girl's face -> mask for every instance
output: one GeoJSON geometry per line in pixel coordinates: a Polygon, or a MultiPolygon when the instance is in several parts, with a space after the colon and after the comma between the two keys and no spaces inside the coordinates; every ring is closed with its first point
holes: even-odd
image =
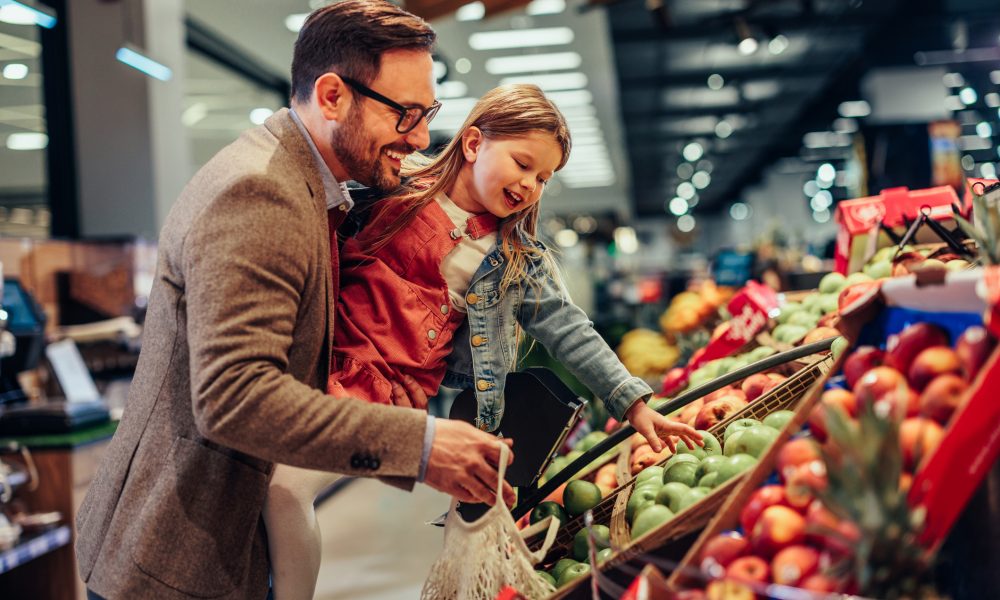
{"type": "Polygon", "coordinates": [[[467,163],[465,168],[466,174],[471,176],[466,189],[468,193],[467,206],[461,207],[470,212],[477,213],[488,212],[500,218],[525,210],[538,202],[548,181],[562,160],[562,149],[552,134],[544,131],[531,132],[514,137],[486,139],[477,128],[470,128],[463,137],[463,149],[467,163]]]}

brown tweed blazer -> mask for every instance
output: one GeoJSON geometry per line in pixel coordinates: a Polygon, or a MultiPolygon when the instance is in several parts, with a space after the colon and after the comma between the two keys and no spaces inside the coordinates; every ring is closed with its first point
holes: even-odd
{"type": "Polygon", "coordinates": [[[109,599],[265,598],[268,582],[267,544],[261,512],[274,462],[381,479],[409,490],[417,474],[426,422],[424,412],[325,396],[338,274],[331,266],[331,247],[323,186],[309,146],[286,109],[221,151],[195,175],[172,209],[160,236],[157,274],[148,307],[141,354],[124,416],[79,513],[76,545],[80,574],[90,589],[109,599]]]}

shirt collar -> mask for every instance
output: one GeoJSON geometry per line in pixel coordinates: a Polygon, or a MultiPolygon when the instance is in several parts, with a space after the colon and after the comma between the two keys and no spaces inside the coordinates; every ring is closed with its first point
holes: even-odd
{"type": "Polygon", "coordinates": [[[346,206],[346,210],[351,210],[355,205],[351,198],[346,184],[337,181],[329,167],[323,158],[304,124],[293,108],[289,112],[293,120],[306,140],[312,153],[321,177],[323,185],[328,210],[340,207],[342,205],[346,206]]]}

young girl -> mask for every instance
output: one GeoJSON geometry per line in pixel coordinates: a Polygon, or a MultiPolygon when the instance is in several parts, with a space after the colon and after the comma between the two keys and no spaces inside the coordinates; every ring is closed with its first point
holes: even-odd
{"type": "MultiPolygon", "coordinates": [[[[377,203],[366,229],[344,244],[329,394],[391,404],[392,382],[411,375],[430,397],[442,386],[476,389],[478,408],[477,426],[486,431],[496,430],[502,416],[505,375],[515,366],[522,329],[539,342],[597,395],[616,419],[627,420],[648,439],[655,450],[675,446],[669,435],[681,436],[689,446],[702,443],[694,428],[668,420],[645,405],[653,391],[640,379],[629,374],[593,327],[586,314],[571,302],[561,282],[551,254],[537,238],[538,202],[549,179],[569,160],[570,136],[564,117],[535,85],[507,85],[494,89],[480,99],[458,133],[438,157],[421,165],[406,165],[403,173],[410,178],[400,195],[377,203]]],[[[279,465],[274,472],[265,515],[270,548],[276,600],[311,599],[319,562],[319,534],[312,509],[315,495],[334,477],[279,465]]]]}

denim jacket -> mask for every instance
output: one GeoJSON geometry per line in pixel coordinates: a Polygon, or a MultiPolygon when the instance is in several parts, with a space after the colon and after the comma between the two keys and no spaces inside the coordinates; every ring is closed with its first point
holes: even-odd
{"type": "MultiPolygon", "coordinates": [[[[454,348],[448,359],[448,370],[443,382],[446,387],[475,389],[479,410],[477,425],[486,432],[498,428],[504,410],[503,395],[506,376],[516,359],[515,324],[539,342],[597,396],[603,400],[610,414],[623,421],[625,412],[636,400],[649,398],[653,391],[642,379],[630,375],[613,351],[595,330],[586,313],[570,300],[564,287],[558,284],[541,259],[529,261],[531,274],[538,283],[537,287],[525,282],[510,286],[501,297],[500,286],[506,266],[505,258],[498,247],[487,255],[473,277],[467,293],[468,315],[454,336],[454,348]]],[[[544,251],[543,244],[532,242],[544,251]]]]}

